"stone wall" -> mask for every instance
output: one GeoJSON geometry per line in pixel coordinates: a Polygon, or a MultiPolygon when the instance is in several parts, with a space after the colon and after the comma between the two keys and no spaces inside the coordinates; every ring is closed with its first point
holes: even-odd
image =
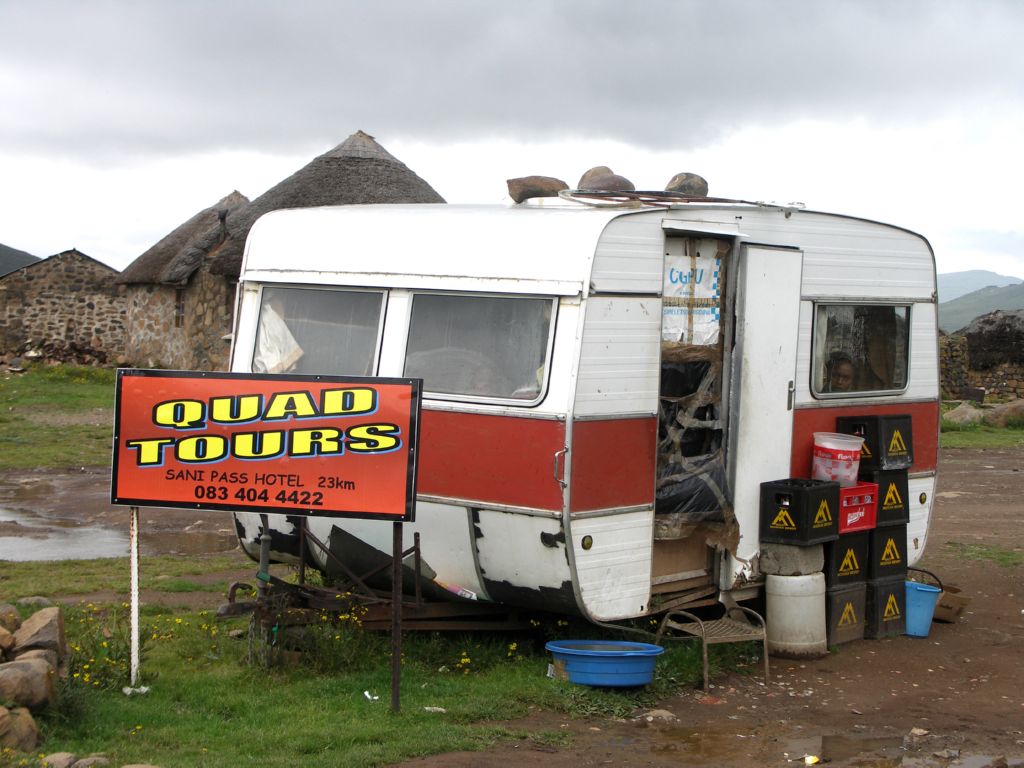
{"type": "Polygon", "coordinates": [[[193,275],[188,285],[178,288],[164,285],[144,284],[127,286],[127,346],[126,355],[132,364],[140,367],[185,370],[227,370],[230,343],[223,338],[231,331],[234,294],[234,285],[213,274],[203,265],[193,275]]]}
{"type": "Polygon", "coordinates": [[[123,287],[115,284],[117,271],[75,250],[70,250],[33,263],[0,278],[0,354],[11,356],[42,349],[55,350],[72,348],[100,363],[115,363],[124,353],[126,308],[123,287]]]}
{"type": "Polygon", "coordinates": [[[961,399],[965,387],[984,388],[987,398],[1003,399],[1017,397],[1024,397],[1024,363],[1016,362],[1004,362],[988,370],[972,370],[967,337],[959,335],[941,335],[939,341],[941,391],[943,399],[961,399]]]}
{"type": "Polygon", "coordinates": [[[1024,363],[1002,363],[989,371],[968,371],[968,382],[969,386],[985,388],[987,397],[996,397],[1002,399],[1010,397],[1024,397],[1024,363]]]}
{"type": "Polygon", "coordinates": [[[969,386],[969,364],[967,340],[964,336],[942,334],[939,338],[940,389],[942,398],[947,399],[959,399],[964,386],[969,386]]]}

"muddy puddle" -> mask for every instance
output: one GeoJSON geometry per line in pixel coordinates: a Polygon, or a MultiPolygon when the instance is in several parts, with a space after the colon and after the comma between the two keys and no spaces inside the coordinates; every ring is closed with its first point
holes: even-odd
{"type": "Polygon", "coordinates": [[[711,766],[830,765],[866,768],[987,768],[998,765],[1021,767],[1024,762],[1012,758],[1004,763],[995,755],[962,754],[957,750],[924,748],[912,736],[849,732],[839,733],[808,733],[805,728],[796,732],[784,726],[770,732],[759,729],[748,730],[741,726],[710,728],[705,724],[699,728],[671,727],[661,729],[643,739],[651,754],[658,757],[658,765],[677,763],[681,766],[711,766]]]}
{"type": "Polygon", "coordinates": [[[82,526],[68,520],[46,520],[16,511],[0,509],[0,560],[17,561],[52,561],[68,559],[119,557],[128,555],[128,536],[119,531],[97,526],[82,526]]]}
{"type": "MultiPolygon", "coordinates": [[[[36,472],[12,473],[0,480],[0,561],[48,561],[128,556],[129,547],[128,530],[130,511],[128,507],[110,505],[109,473],[101,470],[84,470],[77,472],[36,472]]],[[[230,551],[238,545],[229,513],[173,509],[143,508],[140,513],[140,552],[144,555],[177,554],[186,555],[230,551]]]]}

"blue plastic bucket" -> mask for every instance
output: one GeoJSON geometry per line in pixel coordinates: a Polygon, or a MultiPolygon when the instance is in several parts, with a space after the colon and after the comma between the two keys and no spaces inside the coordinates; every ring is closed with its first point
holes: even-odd
{"type": "Polygon", "coordinates": [[[927,637],[930,629],[936,604],[943,589],[938,587],[913,581],[906,581],[906,636],[927,637]]]}
{"type": "Polygon", "coordinates": [[[652,644],[624,641],[584,640],[549,641],[544,647],[553,654],[555,661],[563,664],[570,682],[591,686],[629,687],[646,685],[652,681],[656,657],[664,652],[663,648],[652,644]]]}

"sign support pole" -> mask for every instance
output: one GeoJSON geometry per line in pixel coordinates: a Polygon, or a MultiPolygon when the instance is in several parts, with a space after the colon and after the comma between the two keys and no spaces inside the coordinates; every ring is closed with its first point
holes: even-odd
{"type": "Polygon", "coordinates": [[[130,528],[129,532],[130,542],[129,556],[130,562],[130,626],[131,638],[130,661],[130,687],[135,688],[138,682],[140,662],[139,593],[139,510],[138,506],[131,506],[130,511],[130,528]]]}
{"type": "Polygon", "coordinates": [[[393,522],[392,597],[392,617],[391,636],[392,644],[391,657],[392,661],[391,678],[391,712],[400,712],[400,690],[402,643],[401,627],[402,621],[402,583],[403,565],[402,561],[403,543],[403,527],[402,522],[393,522]]]}

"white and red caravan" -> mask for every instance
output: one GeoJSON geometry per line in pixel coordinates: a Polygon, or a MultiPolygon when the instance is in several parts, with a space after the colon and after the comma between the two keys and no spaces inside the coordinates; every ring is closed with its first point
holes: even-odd
{"type": "MultiPolygon", "coordinates": [[[[763,481],[810,476],[812,432],[834,430],[837,415],[911,414],[915,457],[909,476],[908,561],[916,563],[926,543],[936,476],[939,411],[935,266],[930,244],[918,234],[876,222],[789,207],[718,201],[609,205],[575,199],[547,199],[506,206],[404,205],[282,210],[263,216],[250,231],[242,268],[232,370],[424,378],[416,521],[405,526],[406,546],[419,531],[427,592],[576,614],[598,621],[636,617],[728,592],[736,600],[752,596],[759,584],[759,486],[763,481]],[[851,389],[830,392],[829,366],[837,353],[850,358],[858,371],[851,389]],[[274,314],[289,330],[280,338],[274,314]]],[[[312,517],[308,528],[355,571],[365,571],[390,559],[392,528],[374,520],[312,517]]],[[[298,518],[270,515],[273,559],[294,563],[299,555],[298,518]]],[[[236,525],[245,551],[259,557],[259,514],[236,513],[236,525]]],[[[336,566],[312,546],[305,551],[312,565],[330,573],[336,566]]]]}

